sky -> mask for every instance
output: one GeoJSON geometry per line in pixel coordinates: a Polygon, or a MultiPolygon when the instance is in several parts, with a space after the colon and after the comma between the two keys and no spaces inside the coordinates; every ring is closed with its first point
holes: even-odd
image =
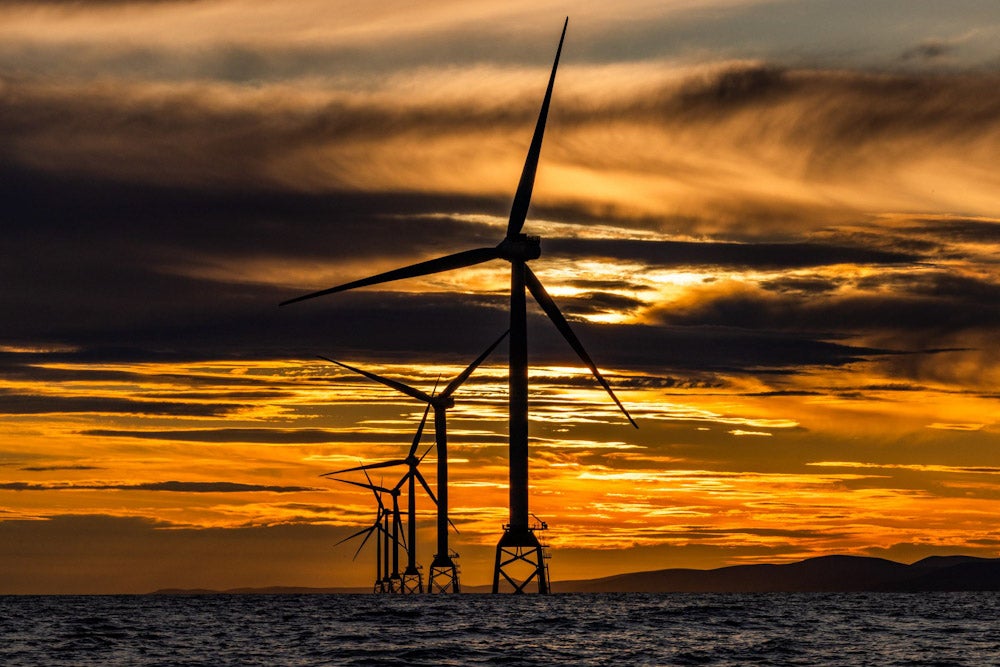
{"type": "MultiPolygon", "coordinates": [[[[569,21],[526,231],[542,237],[542,256],[531,264],[639,426],[632,429],[536,306],[528,307],[531,378],[531,511],[547,523],[554,581],[644,570],[790,561],[836,553],[913,560],[932,554],[1000,555],[1000,347],[1000,8],[994,0],[630,0],[622,2],[379,2],[243,0],[16,0],[0,5],[0,338],[0,593],[136,593],[169,587],[370,586],[374,554],[336,543],[375,519],[371,493],[319,475],[406,454],[424,406],[317,358],[322,354],[426,389],[454,377],[507,328],[505,263],[501,261],[279,307],[286,298],[438,256],[500,241],[565,15],[569,21]]],[[[505,342],[459,391],[449,420],[453,538],[465,585],[490,581],[494,548],[507,517],[505,342]]],[[[433,549],[433,505],[421,495],[417,559],[428,569],[433,549]]],[[[384,468],[374,480],[393,485],[403,470],[384,468]]],[[[433,488],[434,451],[423,466],[433,488]]]]}

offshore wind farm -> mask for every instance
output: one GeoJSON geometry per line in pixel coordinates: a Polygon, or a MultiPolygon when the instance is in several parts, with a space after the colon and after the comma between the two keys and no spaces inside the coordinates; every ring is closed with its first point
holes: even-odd
{"type": "MultiPolygon", "coordinates": [[[[468,267],[500,258],[510,263],[510,328],[459,378],[463,380],[509,334],[509,409],[508,413],[510,516],[496,547],[492,592],[499,593],[502,579],[516,593],[522,593],[534,582],[540,594],[549,593],[547,559],[549,555],[536,533],[547,528],[546,522],[529,523],[529,384],[526,303],[526,291],[530,293],[549,319],[621,411],[632,426],[639,428],[609,385],[552,298],[526,263],[541,256],[540,238],[522,233],[531,201],[556,75],[569,21],[568,16],[564,22],[548,82],[512,204],[505,237],[497,246],[467,250],[303,295],[281,302],[282,306],[353,289],[468,267]]],[[[334,361],[338,364],[424,401],[435,407],[435,433],[438,456],[438,550],[431,567],[429,592],[459,592],[458,573],[447,541],[447,443],[445,413],[452,392],[459,385],[451,383],[435,401],[432,397],[406,386],[334,361]]]]}
{"type": "Polygon", "coordinates": [[[0,660],[4,666],[111,664],[704,664],[999,665],[1000,340],[1000,5],[994,0],[624,0],[620,3],[280,0],[19,0],[0,4],[0,436],[0,660]]]}
{"type": "MultiPolygon", "coordinates": [[[[331,359],[327,360],[426,403],[427,407],[406,459],[380,462],[325,474],[332,475],[361,470],[367,475],[369,470],[407,464],[410,469],[389,492],[395,503],[400,487],[409,479],[408,515],[410,543],[406,576],[416,578],[416,585],[401,580],[399,587],[374,586],[378,592],[400,592],[404,593],[423,592],[423,581],[414,561],[416,550],[416,523],[414,478],[419,480],[437,508],[437,549],[431,567],[426,590],[433,593],[460,592],[458,567],[454,560],[457,556],[448,544],[449,526],[455,527],[448,517],[447,410],[455,405],[453,394],[508,335],[509,331],[504,333],[439,393],[428,394],[403,383],[361,370],[331,359]],[[415,457],[427,414],[432,407],[434,411],[434,432],[437,463],[437,477],[438,493],[436,499],[417,467],[421,459],[415,457]]],[[[393,546],[398,554],[398,537],[393,535],[393,546]]]]}
{"type": "Polygon", "coordinates": [[[12,594],[142,593],[155,590],[424,589],[437,553],[448,591],[509,589],[562,591],[572,581],[634,587],[633,573],[712,572],[844,557],[909,564],[913,589],[967,580],[984,564],[971,561],[929,571],[936,558],[995,558],[998,475],[998,185],[994,176],[1000,136],[996,2],[727,0],[599,5],[428,2],[422,4],[255,0],[59,2],[20,0],[0,5],[0,213],[7,242],[0,251],[0,528],[0,592],[12,594]],[[433,406],[317,354],[437,398],[507,328],[512,331],[453,394],[440,458],[433,406]],[[276,303],[325,288],[396,276],[280,308],[276,303]],[[438,485],[447,491],[447,550],[438,548],[438,485]],[[642,428],[632,428],[615,397],[642,428]]]}

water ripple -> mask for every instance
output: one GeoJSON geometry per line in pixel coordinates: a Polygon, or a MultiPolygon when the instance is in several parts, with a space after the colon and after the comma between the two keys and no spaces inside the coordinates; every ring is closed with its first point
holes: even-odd
{"type": "Polygon", "coordinates": [[[221,665],[315,667],[330,665],[656,665],[913,665],[971,667],[1000,664],[1000,640],[995,619],[1000,617],[1000,595],[995,593],[859,594],[619,594],[528,596],[463,595],[410,597],[321,595],[217,596],[0,596],[0,664],[11,666],[221,665]]]}

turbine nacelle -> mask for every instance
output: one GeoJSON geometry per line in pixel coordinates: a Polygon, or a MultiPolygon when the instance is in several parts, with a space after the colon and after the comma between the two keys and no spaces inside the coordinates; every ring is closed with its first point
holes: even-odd
{"type": "Polygon", "coordinates": [[[540,237],[520,233],[515,235],[506,237],[501,243],[496,246],[500,258],[510,261],[527,261],[537,259],[541,256],[540,241],[540,237]]]}
{"type": "Polygon", "coordinates": [[[436,409],[445,409],[443,410],[451,409],[455,404],[455,399],[450,395],[446,396],[442,396],[433,396],[431,403],[436,409]]]}

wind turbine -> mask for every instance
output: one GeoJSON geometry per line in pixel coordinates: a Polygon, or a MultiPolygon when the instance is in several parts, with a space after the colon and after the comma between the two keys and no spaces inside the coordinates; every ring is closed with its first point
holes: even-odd
{"type": "Polygon", "coordinates": [[[504,239],[496,246],[467,250],[289,299],[283,305],[352,289],[467,267],[497,259],[508,261],[511,266],[509,378],[509,402],[510,520],[497,546],[493,591],[498,592],[500,575],[511,580],[504,566],[517,561],[530,562],[535,568],[541,594],[548,591],[542,549],[529,523],[528,492],[528,377],[526,303],[525,288],[529,291],[541,308],[633,426],[638,426],[618,399],[553,300],[526,263],[541,256],[540,238],[522,233],[529,206],[557,69],[568,22],[566,18],[538,118],[514,198],[504,239]]]}
{"type": "MultiPolygon", "coordinates": [[[[389,535],[387,527],[382,527],[383,520],[388,514],[377,487],[371,483],[371,479],[365,470],[365,475],[369,482],[368,486],[357,484],[371,489],[376,500],[377,506],[376,518],[372,525],[357,532],[337,542],[334,547],[344,543],[361,535],[365,536],[355,553],[352,560],[356,559],[372,534],[376,533],[376,577],[373,592],[380,593],[387,592],[386,588],[388,581],[388,543],[389,535]],[[385,567],[383,572],[383,549],[382,536],[379,532],[385,535],[385,567]]],[[[345,483],[356,484],[345,480],[337,480],[345,483]]]]}
{"type": "MultiPolygon", "coordinates": [[[[489,356],[510,331],[506,331],[495,341],[461,373],[447,385],[439,395],[429,394],[399,381],[387,378],[326,357],[320,357],[330,362],[401,392],[425,403],[434,410],[434,418],[437,453],[437,481],[438,487],[437,510],[437,552],[434,556],[428,581],[429,592],[459,592],[458,570],[448,545],[448,482],[447,427],[447,412],[455,403],[452,395],[470,376],[475,369],[489,356]]],[[[411,451],[411,457],[416,447],[416,440],[411,451]]],[[[388,462],[393,465],[399,462],[388,462]]],[[[420,475],[421,482],[426,484],[420,475]]]]}
{"type": "MultiPolygon", "coordinates": [[[[386,593],[403,593],[402,580],[399,571],[399,556],[400,538],[399,529],[402,522],[398,499],[401,492],[399,484],[390,489],[380,485],[373,484],[365,470],[365,474],[369,480],[367,484],[343,479],[336,479],[336,481],[369,489],[377,494],[386,493],[392,497],[392,508],[391,513],[383,508],[383,520],[388,524],[390,513],[392,518],[392,526],[391,539],[393,544],[391,573],[389,567],[388,542],[390,538],[388,526],[385,526],[384,531],[386,536],[385,549],[385,557],[386,561],[383,580],[386,584],[386,593]]],[[[412,549],[413,541],[409,547],[412,549]]],[[[408,548],[404,542],[403,547],[408,548]]]]}
{"type": "Polygon", "coordinates": [[[401,465],[405,465],[409,468],[390,493],[396,493],[408,481],[408,531],[407,566],[402,576],[401,584],[403,593],[423,593],[423,581],[416,562],[416,484],[418,480],[433,502],[437,505],[437,499],[417,467],[433,446],[427,448],[423,456],[417,457],[417,451],[431,405],[428,403],[408,454],[405,458],[364,465],[325,474],[321,476],[332,476],[360,470],[364,471],[401,465]]]}

